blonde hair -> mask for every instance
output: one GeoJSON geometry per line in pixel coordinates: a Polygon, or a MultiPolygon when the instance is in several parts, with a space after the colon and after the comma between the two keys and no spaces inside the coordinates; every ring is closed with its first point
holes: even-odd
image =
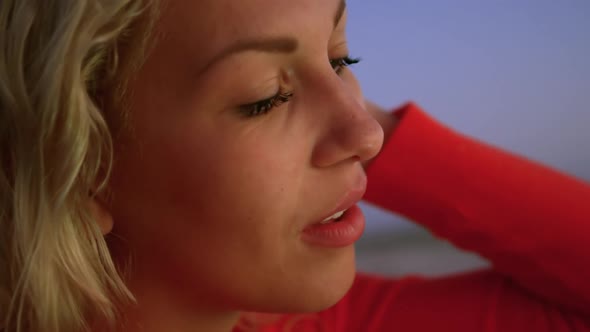
{"type": "Polygon", "coordinates": [[[17,331],[71,332],[87,330],[93,319],[114,323],[118,305],[134,300],[116,270],[103,236],[88,208],[88,201],[102,189],[107,180],[112,160],[111,128],[107,127],[107,111],[122,103],[126,78],[140,65],[134,61],[146,46],[151,25],[145,12],[155,13],[152,1],[136,0],[0,0],[0,331],[17,331]]]}

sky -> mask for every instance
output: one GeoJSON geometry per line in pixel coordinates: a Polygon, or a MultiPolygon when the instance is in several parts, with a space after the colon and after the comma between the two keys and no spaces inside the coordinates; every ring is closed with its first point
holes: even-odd
{"type": "MultiPolygon", "coordinates": [[[[410,100],[416,102],[438,120],[461,132],[551,166],[590,182],[590,0],[348,0],[349,15],[348,32],[351,55],[363,58],[362,62],[353,68],[363,87],[365,96],[386,107],[393,107],[410,100]]],[[[369,209],[368,214],[369,223],[368,232],[380,231],[379,221],[392,218],[369,209]]]]}

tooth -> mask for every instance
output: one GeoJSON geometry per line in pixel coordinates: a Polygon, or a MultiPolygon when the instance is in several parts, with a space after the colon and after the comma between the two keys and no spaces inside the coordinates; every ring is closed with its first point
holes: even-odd
{"type": "Polygon", "coordinates": [[[340,218],[344,213],[346,211],[340,211],[336,213],[320,222],[320,224],[326,224],[331,222],[332,220],[340,218]]]}

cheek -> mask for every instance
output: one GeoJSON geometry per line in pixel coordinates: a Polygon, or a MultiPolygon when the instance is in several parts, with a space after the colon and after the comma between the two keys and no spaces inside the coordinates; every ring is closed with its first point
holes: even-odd
{"type": "Polygon", "coordinates": [[[270,144],[226,144],[219,141],[214,147],[199,147],[199,153],[181,154],[175,164],[177,168],[172,171],[174,178],[170,179],[170,196],[183,210],[209,214],[208,216],[222,221],[227,216],[242,215],[241,221],[224,220],[228,223],[237,223],[239,227],[246,221],[261,222],[274,215],[276,211],[289,208],[300,189],[302,173],[301,164],[294,155],[286,155],[270,144]]]}
{"type": "Polygon", "coordinates": [[[313,138],[304,122],[290,122],[290,130],[266,128],[241,135],[239,131],[223,133],[205,128],[191,128],[153,135],[142,134],[141,148],[137,146],[118,152],[111,185],[114,194],[113,211],[117,236],[125,239],[135,255],[135,264],[142,274],[172,284],[179,294],[218,305],[266,310],[283,307],[285,311],[300,310],[310,305],[324,307],[339,298],[350,284],[354,269],[352,248],[336,252],[315,251],[301,244],[299,231],[303,223],[308,222],[317,200],[318,181],[309,177],[310,153],[313,138]]]}
{"type": "MultiPolygon", "coordinates": [[[[239,265],[273,254],[280,256],[286,242],[292,241],[298,225],[296,212],[303,183],[302,154],[292,149],[287,153],[269,140],[259,140],[249,143],[248,139],[238,142],[216,135],[208,138],[187,136],[155,141],[143,140],[142,150],[150,150],[149,154],[125,154],[120,156],[114,170],[112,186],[116,198],[113,205],[116,232],[131,241],[137,250],[158,250],[180,261],[200,261],[207,265],[217,260],[211,260],[211,254],[230,264],[239,265]]],[[[208,268],[198,263],[198,269],[208,268]]]]}

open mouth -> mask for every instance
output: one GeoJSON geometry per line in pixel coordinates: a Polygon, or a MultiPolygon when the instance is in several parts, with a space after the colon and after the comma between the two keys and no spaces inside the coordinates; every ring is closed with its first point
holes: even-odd
{"type": "Polygon", "coordinates": [[[302,232],[302,239],[309,244],[316,246],[332,248],[338,248],[350,246],[360,238],[365,227],[365,220],[361,210],[355,203],[353,205],[345,209],[335,213],[329,217],[320,222],[308,225],[302,232]]]}
{"type": "Polygon", "coordinates": [[[336,213],[320,222],[320,224],[328,224],[332,222],[336,222],[340,221],[346,210],[341,211],[337,212],[336,213]]]}

